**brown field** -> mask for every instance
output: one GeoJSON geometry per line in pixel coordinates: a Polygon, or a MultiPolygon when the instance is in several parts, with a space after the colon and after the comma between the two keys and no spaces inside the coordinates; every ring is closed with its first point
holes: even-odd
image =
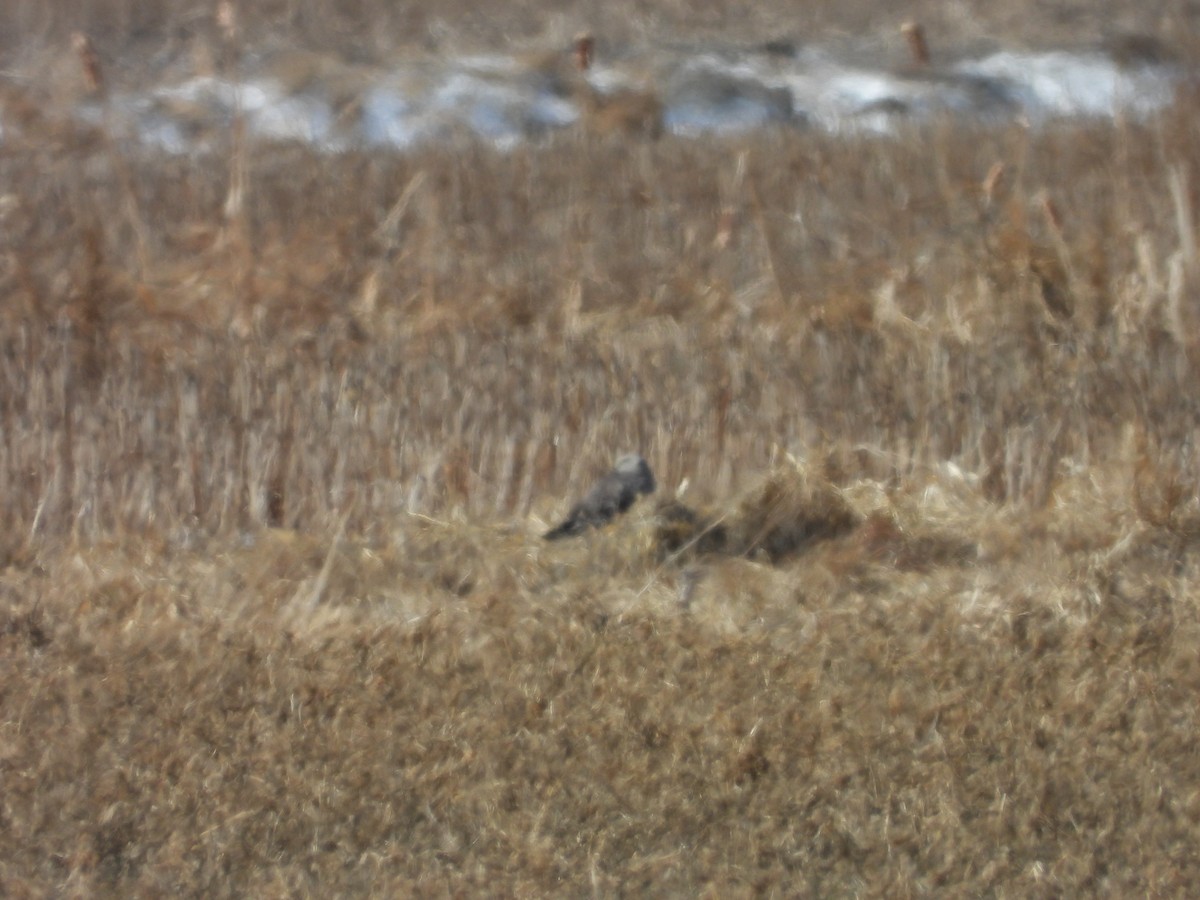
{"type": "MultiPolygon", "coordinates": [[[[1186,91],[1151,122],[977,130],[949,122],[869,141],[792,131],[708,141],[563,135],[505,154],[469,144],[414,153],[322,156],[297,147],[239,145],[197,161],[126,153],[102,130],[68,123],[36,80],[3,77],[5,119],[22,123],[0,143],[0,895],[39,896],[1195,896],[1200,889],[1200,587],[1200,361],[1196,211],[1200,190],[1200,97],[1186,91]],[[686,502],[702,525],[683,527],[648,499],[608,529],[552,545],[538,536],[620,451],[640,450],[658,474],[659,499],[686,502]]],[[[260,4],[246,24],[328,52],[370,31],[375,41],[429,26],[432,4],[260,4]]],[[[120,49],[175,40],[184,4],[89,3],[101,61],[119,79],[120,49]]],[[[30,42],[0,42],[7,64],[69,80],[67,4],[16,3],[15,20],[30,42]]],[[[466,43],[572,32],[579,3],[546,26],[533,4],[464,5],[455,39],[466,43]]],[[[1186,47],[1195,26],[1187,3],[1115,4],[1071,33],[1101,40],[1107,20],[1186,47]]],[[[1053,39],[1064,25],[1040,3],[987,4],[954,38],[1053,39]]],[[[684,21],[705,37],[709,4],[611,4],[594,27],[668,32],[684,21]]],[[[874,3],[813,4],[806,24],[836,35],[863,26],[874,3]]],[[[790,4],[728,4],[746,40],[771,36],[790,4]]]]}

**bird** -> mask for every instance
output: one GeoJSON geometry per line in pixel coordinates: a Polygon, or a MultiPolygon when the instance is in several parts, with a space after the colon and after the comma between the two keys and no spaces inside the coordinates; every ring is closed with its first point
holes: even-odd
{"type": "Polygon", "coordinates": [[[566,519],[543,535],[544,540],[553,541],[581,534],[590,528],[602,526],[629,509],[640,495],[653,493],[657,487],[654,476],[646,460],[638,454],[627,454],[618,458],[613,469],[599,480],[584,497],[572,507],[566,519]]]}

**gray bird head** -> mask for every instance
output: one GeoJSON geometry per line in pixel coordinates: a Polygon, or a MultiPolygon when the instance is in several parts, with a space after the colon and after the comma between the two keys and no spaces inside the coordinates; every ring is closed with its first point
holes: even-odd
{"type": "Polygon", "coordinates": [[[638,454],[627,454],[618,458],[614,467],[614,471],[621,476],[623,481],[631,486],[640,494],[649,494],[654,492],[657,486],[654,476],[646,460],[638,454]]]}

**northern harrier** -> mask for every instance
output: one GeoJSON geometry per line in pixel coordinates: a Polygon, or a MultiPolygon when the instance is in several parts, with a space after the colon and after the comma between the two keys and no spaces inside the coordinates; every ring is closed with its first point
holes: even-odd
{"type": "Polygon", "coordinates": [[[639,455],[631,454],[619,457],[613,470],[601,478],[592,488],[583,499],[574,505],[563,522],[543,535],[546,540],[555,540],[580,534],[592,527],[598,527],[610,521],[619,514],[626,512],[640,495],[655,492],[656,482],[648,463],[639,455]]]}

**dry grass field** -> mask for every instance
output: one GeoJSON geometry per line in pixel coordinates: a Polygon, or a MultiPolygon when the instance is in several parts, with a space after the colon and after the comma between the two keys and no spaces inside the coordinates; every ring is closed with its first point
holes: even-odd
{"type": "MultiPolygon", "coordinates": [[[[1200,446],[1200,272],[1194,227],[1200,191],[1200,97],[1188,91],[1153,121],[980,130],[944,122],[885,139],[774,131],[721,140],[600,138],[570,131],[504,154],[470,143],[409,153],[320,155],[295,146],[239,145],[197,160],[140,154],[61,114],[31,81],[5,79],[0,174],[0,894],[7,896],[1194,896],[1200,888],[1200,446]],[[550,545],[539,536],[621,451],[646,455],[660,490],[608,528],[550,545]]],[[[388,4],[260,4],[255,14],[301,43],[319,20],[326,36],[419,27],[388,4]]],[[[90,3],[102,56],[124,41],[153,45],[183,20],[182,4],[90,3]]],[[[533,3],[464,12],[463,41],[538,34],[533,3]]],[[[1188,5],[1112,4],[1110,20],[1186,41],[1188,5]]],[[[65,4],[16,3],[18,24],[50,53],[71,25],[65,4]]],[[[1013,40],[1057,33],[1016,2],[981,6],[982,24],[1013,40]]],[[[868,20],[873,4],[813,4],[813,24],[849,30],[868,20]]],[[[726,4],[756,39],[784,18],[784,4],[726,4]]],[[[683,2],[662,5],[655,27],[717,27],[683,2]]],[[[617,2],[599,26],[635,25],[617,2]]]]}

